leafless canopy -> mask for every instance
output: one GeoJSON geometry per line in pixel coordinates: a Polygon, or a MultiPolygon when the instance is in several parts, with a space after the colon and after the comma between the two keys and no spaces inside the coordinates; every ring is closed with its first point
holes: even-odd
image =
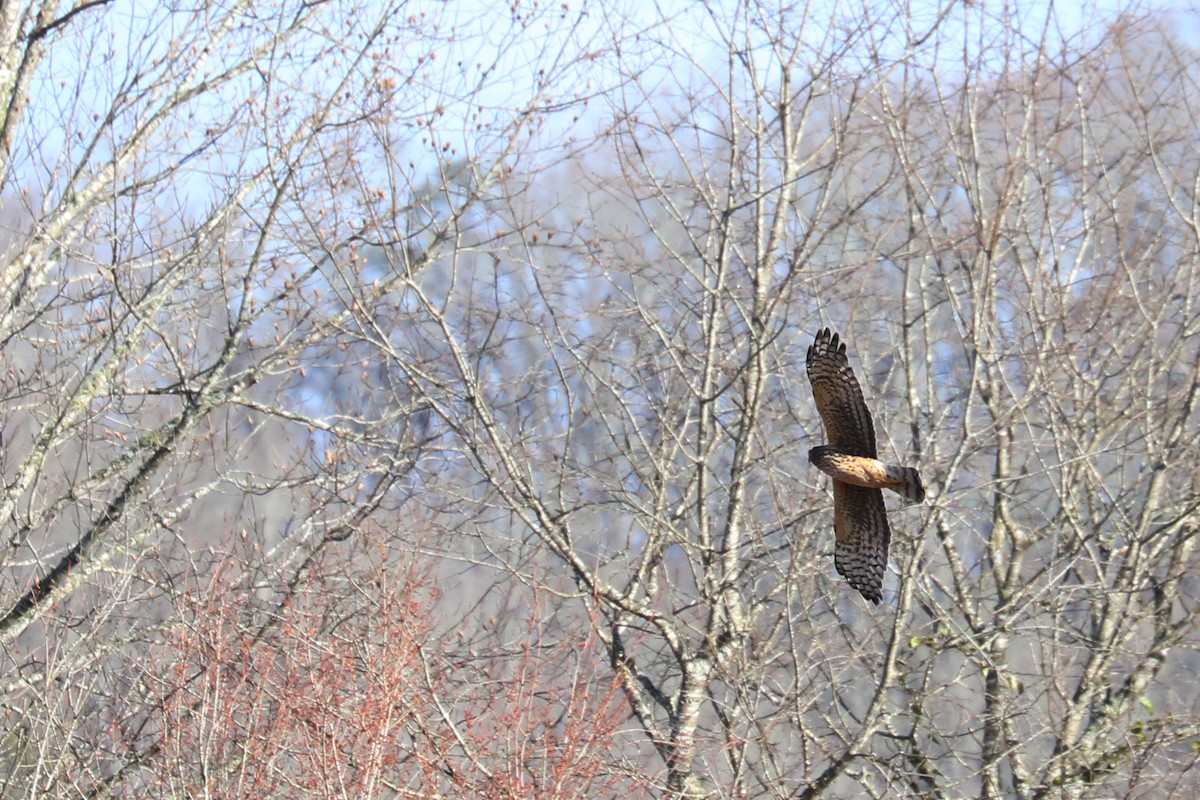
{"type": "Polygon", "coordinates": [[[812,5],[515,2],[502,8],[396,1],[134,3],[124,0],[0,3],[0,793],[7,797],[823,797],[1150,798],[1196,794],[1200,737],[1197,535],[1200,530],[1200,66],[1192,16],[1140,8],[1094,19],[987,3],[812,5]],[[805,348],[827,323],[847,338],[876,423],[880,459],[921,467],[928,504],[889,508],[894,533],[882,604],[872,607],[835,574],[829,485],[805,460],[823,435],[804,374],[805,348]]]}

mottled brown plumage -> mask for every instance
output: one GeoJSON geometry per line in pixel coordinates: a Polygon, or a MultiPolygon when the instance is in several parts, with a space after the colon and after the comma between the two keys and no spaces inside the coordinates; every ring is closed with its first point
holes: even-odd
{"type": "Polygon", "coordinates": [[[912,502],[924,502],[925,492],[916,468],[891,466],[878,461],[874,426],[860,387],[846,356],[845,344],[828,327],[817,334],[807,353],[806,364],[815,402],[831,444],[810,449],[809,461],[834,478],[835,567],[863,596],[875,603],[880,602],[890,535],[881,488],[891,489],[912,502]]]}

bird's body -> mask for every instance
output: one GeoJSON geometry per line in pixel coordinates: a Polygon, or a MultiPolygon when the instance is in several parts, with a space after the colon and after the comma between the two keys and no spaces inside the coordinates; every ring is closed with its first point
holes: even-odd
{"type": "Polygon", "coordinates": [[[858,456],[846,453],[833,446],[823,445],[809,450],[809,462],[838,481],[866,488],[891,489],[911,503],[922,503],[925,498],[925,492],[918,471],[914,468],[888,465],[875,458],[858,456]]]}
{"type": "Polygon", "coordinates": [[[916,468],[888,465],[878,460],[874,427],[860,387],[849,364],[844,343],[840,343],[838,335],[826,327],[817,334],[807,353],[806,365],[815,400],[830,444],[812,448],[809,453],[809,461],[834,479],[835,568],[865,597],[877,604],[882,598],[882,582],[886,568],[890,531],[881,489],[886,488],[896,492],[912,503],[924,502],[926,493],[916,468]]]}

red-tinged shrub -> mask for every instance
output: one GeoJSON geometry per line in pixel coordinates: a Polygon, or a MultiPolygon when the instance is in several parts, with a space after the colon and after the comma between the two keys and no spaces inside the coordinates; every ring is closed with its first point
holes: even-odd
{"type": "Polygon", "coordinates": [[[420,796],[573,798],[625,794],[617,730],[626,713],[597,639],[582,628],[570,640],[548,633],[553,615],[533,596],[527,617],[499,627],[520,634],[505,642],[498,633],[469,636],[438,636],[433,630],[440,599],[415,563],[402,568],[382,561],[364,572],[344,573],[327,564],[270,615],[254,609],[243,579],[227,564],[204,590],[188,598],[184,619],[171,643],[172,668],[159,679],[163,727],[153,770],[160,789],[182,795],[230,798],[420,796]]]}

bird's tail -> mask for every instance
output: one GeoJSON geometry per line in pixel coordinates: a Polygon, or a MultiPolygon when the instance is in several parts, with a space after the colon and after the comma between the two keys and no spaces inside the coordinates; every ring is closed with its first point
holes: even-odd
{"type": "Polygon", "coordinates": [[[888,487],[903,497],[910,503],[923,503],[925,499],[925,490],[917,468],[888,465],[886,469],[888,477],[896,482],[888,487]]]}

